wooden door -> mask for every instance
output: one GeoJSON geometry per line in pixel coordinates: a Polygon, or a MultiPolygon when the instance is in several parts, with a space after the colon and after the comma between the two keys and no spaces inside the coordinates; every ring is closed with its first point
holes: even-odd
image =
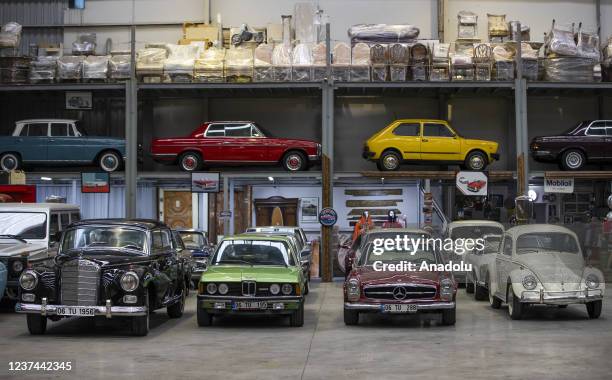
{"type": "Polygon", "coordinates": [[[281,223],[285,226],[297,226],[297,211],[299,199],[297,198],[286,198],[277,196],[264,199],[258,199],[254,200],[256,215],[256,226],[267,226],[281,223]],[[282,215],[278,215],[279,212],[282,215]]]}
{"type": "Polygon", "coordinates": [[[173,229],[182,228],[193,228],[193,216],[192,193],[188,191],[164,191],[163,196],[163,222],[173,229]]]}
{"type": "MultiPolygon", "coordinates": [[[[234,234],[243,233],[250,225],[250,221],[252,216],[251,209],[251,186],[244,186],[240,188],[235,188],[234,197],[234,212],[230,219],[234,226],[234,234]]],[[[208,209],[209,213],[208,217],[209,223],[209,238],[216,243],[218,235],[223,235],[224,231],[224,226],[225,220],[218,216],[223,209],[223,193],[211,194],[209,196],[208,209]]]]}

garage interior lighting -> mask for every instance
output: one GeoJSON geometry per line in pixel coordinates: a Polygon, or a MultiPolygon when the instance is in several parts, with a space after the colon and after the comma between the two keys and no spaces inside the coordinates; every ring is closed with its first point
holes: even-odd
{"type": "Polygon", "coordinates": [[[268,176],[268,180],[272,182],[274,181],[274,178],[272,176],[268,176]]]}
{"type": "Polygon", "coordinates": [[[52,178],[43,176],[44,177],[40,177],[41,180],[46,181],[52,181],[52,178]]]}

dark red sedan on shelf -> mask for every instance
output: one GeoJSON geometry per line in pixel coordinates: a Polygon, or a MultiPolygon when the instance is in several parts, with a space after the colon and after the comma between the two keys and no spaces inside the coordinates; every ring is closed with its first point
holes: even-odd
{"type": "Polygon", "coordinates": [[[296,171],[307,170],[311,165],[320,161],[321,157],[321,145],[314,141],[298,139],[275,138],[264,132],[262,128],[254,122],[244,121],[217,121],[205,123],[192,132],[189,136],[183,137],[164,138],[154,139],[151,146],[151,153],[155,161],[168,164],[178,164],[183,171],[195,171],[200,170],[205,166],[238,165],[281,165],[288,171],[296,171]]]}

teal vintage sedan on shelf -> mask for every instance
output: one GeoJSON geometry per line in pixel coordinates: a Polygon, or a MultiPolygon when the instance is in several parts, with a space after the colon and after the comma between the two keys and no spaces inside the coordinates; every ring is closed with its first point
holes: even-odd
{"type": "Polygon", "coordinates": [[[11,136],[0,136],[0,170],[7,171],[20,169],[24,165],[66,166],[75,165],[97,165],[102,171],[111,172],[118,170],[122,167],[125,156],[125,140],[121,138],[88,136],[80,125],[79,120],[65,119],[30,119],[16,122],[15,128],[11,136]]]}

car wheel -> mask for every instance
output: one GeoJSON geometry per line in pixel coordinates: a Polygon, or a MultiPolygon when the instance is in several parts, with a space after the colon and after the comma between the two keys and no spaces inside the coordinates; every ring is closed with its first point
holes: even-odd
{"type": "Polygon", "coordinates": [[[304,304],[302,301],[299,306],[297,310],[293,312],[294,313],[290,315],[290,325],[293,327],[302,327],[304,323],[304,304]]]}
{"type": "MultiPolygon", "coordinates": [[[[470,294],[474,293],[474,287],[475,289],[474,281],[470,281],[470,279],[466,277],[466,293],[470,294]]],[[[472,276],[474,276],[473,274],[472,276]]]]}
{"type": "Polygon", "coordinates": [[[489,302],[492,308],[497,309],[499,309],[501,306],[501,300],[491,293],[491,289],[490,288],[488,292],[489,296],[489,302]]]}
{"type": "Polygon", "coordinates": [[[304,295],[308,295],[309,293],[309,281],[306,281],[305,285],[304,294],[304,295]]]}
{"type": "Polygon", "coordinates": [[[569,306],[567,305],[558,305],[558,308],[563,309],[567,308],[569,306]]]}
{"type": "Polygon", "coordinates": [[[395,171],[399,169],[401,161],[401,157],[397,152],[393,151],[386,151],[381,154],[380,160],[380,170],[385,171],[395,171]]]}
{"type": "Polygon", "coordinates": [[[108,172],[113,172],[119,169],[121,166],[122,159],[118,153],[112,151],[108,151],[102,153],[99,157],[98,161],[98,165],[103,171],[108,172]]]}
{"type": "Polygon", "coordinates": [[[31,335],[41,335],[46,332],[47,322],[47,318],[36,314],[27,314],[27,326],[29,331],[31,335]]]}
{"type": "Polygon", "coordinates": [[[179,301],[168,307],[167,308],[167,313],[170,318],[179,318],[183,315],[185,304],[187,290],[187,286],[183,283],[183,287],[181,297],[179,301]]]}
{"type": "Polygon", "coordinates": [[[180,156],[179,161],[179,166],[181,170],[188,172],[197,171],[202,168],[202,159],[199,153],[193,152],[185,152],[180,156]]]}
{"type": "Polygon", "coordinates": [[[133,336],[145,336],[148,334],[150,327],[150,316],[151,310],[149,310],[149,293],[147,288],[143,295],[145,301],[145,305],[147,309],[147,313],[143,316],[137,316],[131,318],[131,324],[132,324],[131,328],[133,336]]]}
{"type": "Polygon", "coordinates": [[[283,157],[282,162],[284,169],[291,172],[300,171],[306,170],[307,166],[307,162],[305,157],[303,153],[295,151],[291,151],[286,153],[283,157]]]}
{"type": "Polygon", "coordinates": [[[602,308],[602,301],[601,300],[597,301],[587,302],[586,306],[589,318],[592,319],[596,319],[600,316],[602,308]]]}
{"type": "Polygon", "coordinates": [[[473,152],[469,153],[465,160],[465,167],[470,170],[477,171],[481,171],[485,169],[487,165],[487,158],[483,153],[478,151],[473,152]]]}
{"type": "Polygon", "coordinates": [[[586,156],[582,151],[578,150],[569,150],[564,152],[561,159],[561,165],[563,170],[579,170],[585,165],[586,161],[586,156]]]}
{"type": "Polygon", "coordinates": [[[442,312],[442,325],[450,326],[451,325],[455,325],[456,321],[456,308],[454,307],[451,309],[444,309],[442,312]]]}
{"type": "Polygon", "coordinates": [[[474,296],[475,300],[481,301],[486,300],[488,291],[486,286],[480,286],[476,281],[475,285],[475,289],[474,296]]]}
{"type": "Polygon", "coordinates": [[[359,312],[355,310],[352,310],[344,308],[344,321],[345,325],[357,325],[359,322],[359,312]]]}
{"type": "Polygon", "coordinates": [[[206,310],[202,308],[198,305],[197,312],[197,323],[199,327],[203,327],[210,326],[212,325],[213,317],[213,315],[209,314],[206,310]]]}
{"type": "Polygon", "coordinates": [[[21,166],[21,161],[18,155],[13,153],[4,153],[0,158],[0,169],[3,171],[9,171],[18,170],[21,166]]]}
{"type": "Polygon", "coordinates": [[[522,318],[522,314],[523,306],[518,297],[514,293],[512,285],[509,285],[508,290],[508,312],[511,319],[515,320],[519,320],[522,318]]]}

